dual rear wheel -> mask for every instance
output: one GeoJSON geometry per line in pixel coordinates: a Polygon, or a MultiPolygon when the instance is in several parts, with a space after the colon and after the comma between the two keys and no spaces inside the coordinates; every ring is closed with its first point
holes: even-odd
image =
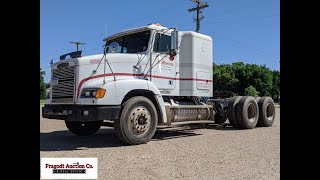
{"type": "Polygon", "coordinates": [[[231,98],[229,103],[227,113],[230,124],[234,127],[242,129],[251,129],[257,126],[266,127],[272,126],[275,118],[275,108],[274,101],[269,97],[259,97],[255,98],[251,96],[235,96],[231,98]]]}

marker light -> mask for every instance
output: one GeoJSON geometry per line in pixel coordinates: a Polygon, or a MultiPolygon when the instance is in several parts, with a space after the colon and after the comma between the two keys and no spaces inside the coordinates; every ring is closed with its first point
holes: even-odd
{"type": "Polygon", "coordinates": [[[96,95],[95,97],[98,98],[103,98],[106,92],[106,90],[101,88],[97,90],[96,95]]]}

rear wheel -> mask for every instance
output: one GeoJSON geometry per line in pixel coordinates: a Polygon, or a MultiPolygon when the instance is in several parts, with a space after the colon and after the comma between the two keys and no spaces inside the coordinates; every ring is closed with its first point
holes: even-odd
{"type": "Polygon", "coordinates": [[[272,126],[273,122],[274,124],[275,114],[275,105],[273,99],[270,97],[263,97],[259,100],[258,104],[259,108],[259,114],[258,126],[267,127],[272,126]]]}
{"type": "Polygon", "coordinates": [[[95,133],[100,129],[101,125],[101,121],[87,122],[81,122],[69,121],[65,121],[66,126],[70,132],[71,132],[76,135],[81,136],[87,136],[91,135],[95,133]]]}
{"type": "Polygon", "coordinates": [[[255,97],[256,102],[258,103],[261,97],[257,96],[259,97],[255,97]]]}
{"type": "Polygon", "coordinates": [[[254,97],[250,96],[243,96],[240,100],[236,108],[237,114],[237,121],[240,128],[245,129],[251,129],[255,127],[258,121],[259,113],[258,105],[254,97]]]}
{"type": "Polygon", "coordinates": [[[152,102],[147,98],[142,96],[138,96],[130,99],[123,104],[123,108],[120,119],[114,122],[114,128],[117,135],[120,140],[127,144],[140,144],[148,142],[152,138],[156,131],[157,126],[158,118],[156,109],[152,102]]]}
{"type": "Polygon", "coordinates": [[[236,108],[235,108],[242,97],[243,96],[235,96],[231,98],[229,103],[227,111],[227,115],[230,125],[232,125],[234,127],[238,127],[237,117],[236,112],[236,108]]]}

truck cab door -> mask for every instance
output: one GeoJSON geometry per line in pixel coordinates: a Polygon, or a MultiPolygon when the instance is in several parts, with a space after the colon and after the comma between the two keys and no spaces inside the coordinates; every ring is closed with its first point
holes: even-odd
{"type": "MultiPolygon", "coordinates": [[[[171,38],[170,34],[156,33],[153,43],[153,49],[151,49],[151,57],[153,66],[152,71],[151,81],[161,90],[172,90],[175,88],[176,84],[176,64],[174,60],[170,60],[169,57],[168,52],[171,47],[171,38]]],[[[165,92],[167,91],[162,91],[165,92]]],[[[166,94],[168,93],[163,93],[166,94]]]]}

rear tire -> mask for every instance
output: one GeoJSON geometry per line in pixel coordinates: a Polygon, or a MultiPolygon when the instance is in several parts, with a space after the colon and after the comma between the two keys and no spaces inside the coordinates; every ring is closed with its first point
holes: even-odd
{"type": "Polygon", "coordinates": [[[156,109],[154,105],[148,98],[141,96],[137,96],[130,99],[124,103],[120,118],[119,120],[115,120],[114,127],[116,134],[121,141],[129,145],[140,144],[148,142],[154,135],[157,129],[158,117],[156,109]]]}
{"type": "Polygon", "coordinates": [[[261,97],[257,96],[259,97],[255,97],[256,102],[258,103],[261,97]]]}
{"type": "Polygon", "coordinates": [[[66,127],[67,127],[69,131],[76,135],[81,136],[88,136],[94,134],[100,129],[101,125],[101,121],[85,122],[67,121],[65,121],[66,127]]]}
{"type": "Polygon", "coordinates": [[[251,129],[255,127],[258,121],[259,115],[259,110],[258,105],[254,97],[250,96],[243,96],[240,100],[236,108],[237,110],[237,118],[238,124],[241,129],[251,129]]]}
{"type": "Polygon", "coordinates": [[[261,127],[268,127],[273,125],[275,117],[275,105],[273,99],[270,97],[263,97],[259,100],[258,104],[259,108],[259,117],[257,125],[261,127]]]}
{"type": "Polygon", "coordinates": [[[227,116],[229,120],[230,125],[237,128],[238,126],[237,118],[236,107],[238,103],[242,97],[243,96],[233,96],[230,100],[227,111],[227,116]]]}

